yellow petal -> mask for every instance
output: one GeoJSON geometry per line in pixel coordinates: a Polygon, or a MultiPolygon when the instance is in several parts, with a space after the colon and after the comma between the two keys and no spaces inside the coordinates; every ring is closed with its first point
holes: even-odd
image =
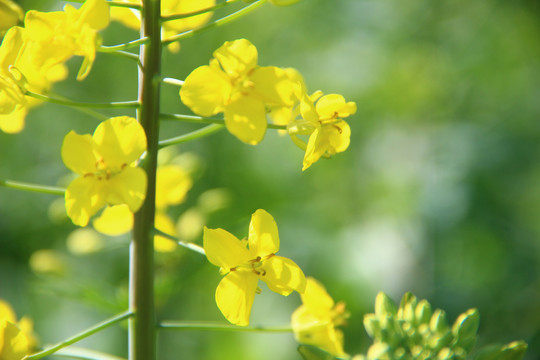
{"type": "Polygon", "coordinates": [[[26,107],[18,107],[13,112],[4,115],[0,114],[0,129],[6,133],[10,133],[11,134],[20,132],[24,127],[25,123],[25,119],[28,111],[26,107]]]}
{"type": "Polygon", "coordinates": [[[248,271],[234,271],[226,275],[219,284],[216,290],[215,296],[217,305],[220,310],[227,320],[236,325],[245,326],[249,325],[249,318],[257,286],[258,280],[257,276],[252,272],[248,271]]]}
{"type": "Polygon", "coordinates": [[[28,350],[28,342],[25,336],[20,329],[10,322],[6,321],[0,321],[0,359],[5,360],[20,360],[27,354],[28,350]]]}
{"type": "MultiPolygon", "coordinates": [[[[215,5],[215,0],[162,0],[161,12],[164,16],[176,14],[185,14],[209,8],[215,5]]],[[[212,15],[212,12],[206,12],[206,13],[177,20],[164,22],[164,29],[169,33],[178,33],[187,30],[193,29],[201,26],[208,22],[212,15]]]]}
{"type": "Polygon", "coordinates": [[[258,144],[264,137],[267,127],[265,106],[261,101],[249,96],[243,96],[234,101],[225,108],[225,123],[229,132],[245,143],[252,145],[258,144]]]}
{"type": "Polygon", "coordinates": [[[170,205],[175,205],[180,204],[184,200],[187,193],[192,186],[192,181],[187,172],[181,167],[177,165],[164,165],[158,167],[156,179],[156,208],[164,208],[170,205]]]}
{"type": "Polygon", "coordinates": [[[78,174],[83,175],[95,172],[96,170],[96,163],[97,159],[95,155],[95,144],[92,136],[88,134],[82,135],[77,134],[72,129],[64,138],[61,150],[62,159],[66,167],[78,174]]]}
{"type": "Polygon", "coordinates": [[[147,178],[146,173],[142,168],[128,166],[122,170],[119,174],[112,176],[109,181],[105,181],[104,190],[102,191],[106,192],[106,202],[111,205],[126,204],[133,213],[139,210],[143,203],[146,196],[147,178]]]}
{"type": "MultiPolygon", "coordinates": [[[[140,30],[140,15],[139,11],[127,8],[112,6],[110,12],[111,20],[115,20],[120,22],[127,27],[136,30],[140,30]]],[[[140,2],[134,1],[127,1],[125,0],[121,2],[140,4],[140,2]]]]}
{"type": "Polygon", "coordinates": [[[307,277],[306,288],[304,294],[301,294],[301,298],[304,305],[309,308],[312,313],[320,314],[324,315],[324,314],[328,315],[332,309],[334,305],[334,301],[327,292],[325,288],[322,284],[312,277],[307,277]]]}
{"type": "Polygon", "coordinates": [[[80,21],[89,25],[92,29],[96,30],[100,30],[106,28],[109,23],[109,6],[106,0],[86,0],[79,10],[80,21]]]}
{"type": "Polygon", "coordinates": [[[81,226],[86,226],[91,216],[93,216],[99,209],[105,205],[105,197],[102,188],[102,182],[97,180],[93,176],[85,177],[82,176],[72,181],[66,190],[65,195],[66,210],[67,214],[71,219],[74,224],[81,226]]]}
{"type": "Polygon", "coordinates": [[[267,212],[259,208],[252,216],[249,229],[249,248],[255,255],[263,257],[268,255],[277,253],[279,249],[280,244],[277,225],[273,217],[267,212]]]}
{"type": "Polygon", "coordinates": [[[302,293],[305,291],[306,283],[305,275],[297,264],[290,259],[279,256],[274,256],[263,262],[262,269],[264,270],[263,274],[260,278],[265,281],[270,289],[275,292],[285,296],[289,295],[292,291],[296,291],[302,293]]]}
{"type": "Polygon", "coordinates": [[[346,102],[342,95],[336,94],[331,94],[323,96],[319,99],[316,105],[316,110],[319,115],[321,119],[342,118],[350,116],[356,112],[356,104],[353,102],[346,102]]]}
{"type": "Polygon", "coordinates": [[[96,129],[93,136],[97,150],[109,168],[117,170],[136,161],[146,149],[147,143],[146,136],[143,128],[134,118],[126,116],[121,116],[108,119],[100,124],[96,129]]]}
{"type": "Polygon", "coordinates": [[[231,95],[232,86],[224,72],[213,66],[202,66],[197,68],[186,78],[184,83],[179,92],[182,102],[187,106],[195,113],[204,116],[210,116],[222,112],[231,95]]]}
{"type": "Polygon", "coordinates": [[[218,60],[225,73],[231,77],[237,77],[245,75],[255,67],[257,63],[258,54],[255,46],[245,39],[241,39],[233,41],[227,41],[212,54],[218,60]]]}
{"type": "Polygon", "coordinates": [[[235,236],[223,229],[209,229],[205,227],[203,235],[203,245],[207,258],[211,263],[228,271],[232,268],[245,263],[250,260],[250,254],[246,247],[235,236]]]}
{"type": "Polygon", "coordinates": [[[272,66],[266,67],[259,67],[254,70],[250,76],[250,80],[254,83],[254,91],[265,104],[292,106],[299,96],[302,87],[300,82],[291,80],[286,71],[282,69],[272,66]]]}
{"type": "Polygon", "coordinates": [[[0,32],[4,32],[14,26],[19,24],[22,20],[24,16],[24,13],[20,7],[14,2],[10,0],[0,0],[0,32]]]}
{"type": "Polygon", "coordinates": [[[129,232],[133,227],[133,214],[130,210],[128,205],[124,204],[119,204],[121,205],[108,206],[104,209],[100,216],[93,220],[93,227],[100,233],[112,236],[117,236],[129,232]]]}

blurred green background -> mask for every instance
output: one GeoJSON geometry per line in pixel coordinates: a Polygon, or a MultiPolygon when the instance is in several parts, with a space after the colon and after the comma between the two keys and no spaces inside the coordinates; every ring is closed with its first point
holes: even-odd
{"type": "MultiPolygon", "coordinates": [[[[179,54],[164,52],[163,75],[183,79],[197,66],[207,64],[213,51],[226,41],[247,37],[259,50],[259,64],[296,68],[304,75],[309,90],[339,93],[358,104],[358,112],[348,120],[352,130],[349,150],[301,172],[303,153],[286,137],[270,131],[258,147],[247,146],[224,131],[201,140],[176,147],[171,157],[191,169],[195,182],[185,203],[169,211],[171,216],[194,226],[202,216],[209,227],[223,227],[240,237],[246,236],[251,214],[260,207],[269,211],[277,221],[281,239],[281,254],[295,260],[305,272],[323,282],[334,299],[345,301],[351,314],[345,333],[345,349],[350,355],[366,351],[369,341],[362,324],[364,313],[372,312],[375,293],[385,291],[397,302],[406,290],[429,300],[432,306],[446,310],[450,322],[467,309],[475,307],[481,312],[480,345],[523,339],[530,344],[526,359],[540,358],[540,5],[534,0],[436,0],[304,0],[291,7],[264,6],[242,20],[182,41],[179,54]]],[[[62,198],[0,188],[0,297],[12,303],[18,314],[32,317],[42,343],[53,343],[127,308],[128,238],[103,238],[103,251],[77,256],[66,241],[75,228],[62,214],[62,198]],[[58,260],[56,267],[46,269],[48,255],[58,260]]],[[[81,111],[44,103],[29,114],[25,131],[16,135],[0,134],[0,178],[52,185],[65,185],[68,172],[60,159],[61,140],[70,129],[91,134],[98,121],[81,111]]],[[[173,253],[156,255],[158,319],[225,321],[214,304],[214,292],[220,278],[219,270],[199,255],[180,248],[173,253]]],[[[159,333],[159,359],[299,359],[292,334],[169,332],[159,333]]],[[[84,101],[118,101],[136,98],[136,67],[129,59],[100,53],[90,76],[80,84],[74,78],[82,59],[71,59],[69,79],[54,86],[53,92],[84,101]]],[[[263,293],[257,296],[251,318],[253,325],[284,325],[301,301],[296,293],[285,299],[262,285],[263,293]]],[[[126,357],[125,329],[116,326],[79,344],[126,357]]],[[[162,85],[163,112],[190,113],[179,101],[177,86],[162,85]]],[[[114,44],[137,38],[138,34],[114,22],[103,32],[104,44],[114,44]]],[[[198,125],[163,121],[161,137],[165,139],[196,129],[198,125]]],[[[28,0],[19,2],[24,9],[61,9],[63,1],[28,0]]],[[[228,12],[219,10],[214,19],[228,12]]]]}

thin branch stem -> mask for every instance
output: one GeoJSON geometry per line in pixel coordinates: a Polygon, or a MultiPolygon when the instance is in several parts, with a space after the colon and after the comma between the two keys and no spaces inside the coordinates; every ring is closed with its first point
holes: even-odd
{"type": "Polygon", "coordinates": [[[177,238],[159,230],[160,229],[154,228],[154,234],[157,235],[162,236],[177,243],[179,245],[196,252],[205,256],[206,256],[205,249],[200,246],[196,244],[188,242],[185,242],[177,238]]]}
{"type": "Polygon", "coordinates": [[[133,40],[122,44],[107,46],[102,45],[96,50],[100,52],[108,53],[125,50],[135,47],[147,44],[149,43],[150,39],[149,37],[143,37],[136,40],[133,40]]]}
{"type": "MultiPolygon", "coordinates": [[[[159,118],[166,120],[173,120],[189,122],[197,123],[216,124],[220,124],[225,125],[225,120],[218,118],[210,118],[193,115],[173,114],[161,113],[159,118]]],[[[267,127],[271,129],[283,130],[287,130],[287,125],[279,125],[268,123],[267,127]]]]}
{"type": "Polygon", "coordinates": [[[258,0],[253,3],[245,7],[240,10],[222,18],[198,28],[186,31],[182,33],[169,37],[161,42],[164,45],[183,39],[189,38],[197,34],[206,30],[226,24],[239,18],[242,16],[247,14],[264,4],[267,0],[258,0]]]}
{"type": "Polygon", "coordinates": [[[165,321],[158,324],[158,328],[164,330],[176,330],[180,331],[187,330],[216,331],[241,332],[267,332],[276,333],[293,332],[291,326],[268,327],[262,326],[250,326],[246,327],[215,323],[197,322],[168,321],[165,321]]]}
{"type": "Polygon", "coordinates": [[[8,180],[0,180],[0,186],[2,186],[19,190],[48,194],[64,196],[65,189],[58,187],[40,185],[8,180]]]}
{"type": "Polygon", "coordinates": [[[224,125],[218,124],[211,124],[205,127],[186,134],[182,135],[169,139],[163,140],[159,142],[159,147],[160,149],[165,147],[182,143],[202,138],[212,134],[224,128],[224,125]]]}
{"type": "Polygon", "coordinates": [[[139,102],[137,101],[110,102],[106,103],[94,103],[80,102],[59,98],[55,98],[48,96],[32,92],[27,90],[25,93],[25,95],[44,101],[56,104],[74,107],[99,108],[139,108],[139,102]]]}
{"type": "Polygon", "coordinates": [[[162,16],[161,19],[161,23],[190,17],[205,13],[214,11],[218,9],[234,3],[240,1],[238,0],[230,0],[225,2],[217,4],[211,7],[191,12],[187,13],[177,14],[162,16]]]}
{"type": "Polygon", "coordinates": [[[72,359],[87,360],[125,360],[125,359],[102,352],[78,347],[70,346],[55,352],[54,357],[68,358],[72,359]]]}
{"type": "MultiPolygon", "coordinates": [[[[137,4],[121,2],[122,1],[107,0],[109,1],[107,1],[110,6],[121,7],[131,8],[134,9],[139,10],[141,9],[141,5],[137,4]]],[[[84,0],[63,0],[65,1],[81,3],[83,3],[86,1],[84,0]]]]}
{"type": "Polygon", "coordinates": [[[106,320],[75,335],[59,343],[40,352],[25,357],[25,360],[36,360],[55,353],[57,351],[72,344],[77,342],[119,322],[124,320],[132,316],[134,314],[130,311],[126,311],[106,320]]]}

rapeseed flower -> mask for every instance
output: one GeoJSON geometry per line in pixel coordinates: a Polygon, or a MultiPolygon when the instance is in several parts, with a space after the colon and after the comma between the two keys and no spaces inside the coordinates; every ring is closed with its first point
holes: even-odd
{"type": "Polygon", "coordinates": [[[346,355],[343,349],[343,334],[336,326],[343,325],[348,315],[345,311],[345,307],[344,303],[338,303],[337,305],[327,292],[323,285],[313,278],[308,277],[306,283],[306,289],[304,293],[300,295],[303,303],[300,307],[296,309],[292,315],[292,325],[295,336],[298,342],[319,347],[335,356],[342,356],[346,355]]]}
{"type": "Polygon", "coordinates": [[[353,102],[346,102],[342,95],[334,94],[324,95],[319,91],[309,96],[305,95],[301,100],[297,108],[299,113],[301,114],[301,118],[291,120],[288,125],[288,130],[291,137],[296,144],[305,150],[302,170],[305,170],[322,157],[329,157],[337,153],[345,151],[349,146],[351,133],[349,125],[342,119],[348,117],[356,112],[356,104],[353,102]],[[310,135],[307,144],[298,139],[297,135],[310,135]]]}
{"type": "Polygon", "coordinates": [[[304,292],[306,280],[302,270],[290,259],[275,255],[279,249],[280,244],[277,226],[272,216],[264,210],[259,209],[252,216],[247,240],[240,240],[225,230],[204,228],[203,244],[208,260],[213,264],[220,267],[220,272],[225,276],[218,285],[215,295],[217,305],[227,320],[236,325],[247,326],[255,294],[258,290],[258,279],[264,281],[272,291],[285,296],[289,295],[292,291],[304,292]]]}
{"type": "Polygon", "coordinates": [[[63,63],[74,55],[83,56],[84,60],[77,76],[78,81],[84,79],[88,74],[95,59],[96,49],[102,40],[97,32],[107,27],[109,23],[109,6],[106,0],[86,0],[79,10],[68,4],[64,6],[64,11],[48,12],[43,12],[32,10],[27,12],[25,19],[25,28],[28,32],[31,40],[46,44],[48,51],[41,55],[57,63],[63,63]]]}
{"type": "Polygon", "coordinates": [[[137,161],[146,149],[146,135],[141,125],[133,118],[125,116],[111,118],[101,123],[96,129],[93,136],[88,134],[80,135],[72,131],[65,136],[62,147],[62,158],[66,166],[80,176],[71,182],[65,193],[66,210],[73,223],[80,226],[86,226],[90,218],[100,209],[107,204],[111,205],[126,204],[131,212],[136,212],[142,204],[146,195],[147,176],[143,169],[136,167],[137,161]]]}
{"type": "Polygon", "coordinates": [[[260,142],[264,137],[267,126],[266,114],[267,108],[274,107],[292,106],[300,88],[299,84],[290,78],[285,70],[271,66],[262,67],[257,65],[258,55],[256,47],[245,39],[226,42],[213,53],[214,58],[210,61],[210,65],[201,66],[194,70],[186,79],[180,91],[181,101],[194,112],[203,116],[211,116],[223,111],[227,130],[243,142],[254,145],[260,142]]]}

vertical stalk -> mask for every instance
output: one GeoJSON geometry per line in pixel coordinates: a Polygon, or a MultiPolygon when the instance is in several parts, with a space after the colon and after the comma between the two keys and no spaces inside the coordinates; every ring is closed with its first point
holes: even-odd
{"type": "Polygon", "coordinates": [[[155,192],[158,145],[160,92],[159,86],[160,82],[154,80],[160,78],[161,58],[160,9],[160,0],[142,0],[143,6],[141,12],[141,36],[149,38],[149,43],[141,47],[140,56],[139,83],[138,87],[140,107],[137,113],[138,120],[145,130],[148,144],[146,159],[143,166],[148,178],[147,195],[144,203],[139,211],[134,216],[133,238],[130,249],[130,308],[135,314],[130,320],[129,329],[129,360],[156,360],[156,325],[154,303],[154,252],[152,231],[154,227],[155,203],[155,192]]]}

